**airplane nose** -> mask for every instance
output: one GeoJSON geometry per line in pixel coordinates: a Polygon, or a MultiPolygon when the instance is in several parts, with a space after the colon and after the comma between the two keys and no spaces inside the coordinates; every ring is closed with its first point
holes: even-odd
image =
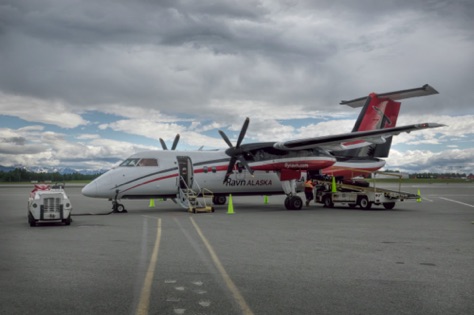
{"type": "Polygon", "coordinates": [[[97,182],[95,181],[92,182],[83,187],[82,191],[81,191],[84,196],[91,197],[96,197],[97,195],[97,182]]]}

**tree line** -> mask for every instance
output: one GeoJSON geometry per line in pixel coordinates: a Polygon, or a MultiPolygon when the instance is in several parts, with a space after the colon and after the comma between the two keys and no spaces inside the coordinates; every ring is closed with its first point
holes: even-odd
{"type": "Polygon", "coordinates": [[[49,181],[54,182],[79,181],[88,181],[92,180],[101,175],[101,173],[93,174],[83,174],[79,173],[63,174],[58,173],[60,172],[48,173],[41,173],[31,172],[21,168],[17,168],[8,172],[0,171],[0,182],[30,182],[34,181],[41,182],[49,181]]]}

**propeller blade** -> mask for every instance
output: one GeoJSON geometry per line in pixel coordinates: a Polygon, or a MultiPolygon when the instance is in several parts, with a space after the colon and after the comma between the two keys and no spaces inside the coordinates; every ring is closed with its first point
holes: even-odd
{"type": "Polygon", "coordinates": [[[222,130],[218,130],[219,133],[224,140],[228,145],[231,148],[233,148],[233,146],[229,139],[226,135],[222,130]]]}
{"type": "Polygon", "coordinates": [[[160,140],[161,145],[163,149],[164,150],[168,150],[168,149],[166,145],[166,144],[162,138],[158,139],[160,140]]]}
{"type": "Polygon", "coordinates": [[[244,157],[243,155],[239,155],[238,158],[239,162],[243,165],[250,174],[253,175],[254,172],[253,169],[251,169],[244,157]]]}
{"type": "Polygon", "coordinates": [[[177,134],[172,145],[172,146],[171,150],[175,150],[179,141],[180,137],[180,136],[181,135],[177,134]]]}
{"type": "Polygon", "coordinates": [[[236,162],[237,160],[237,158],[233,156],[230,160],[229,163],[226,174],[224,179],[224,183],[226,182],[229,177],[232,173],[236,162]]]}
{"type": "Polygon", "coordinates": [[[244,138],[249,124],[249,119],[248,116],[245,120],[240,133],[238,138],[236,146],[237,148],[241,146],[240,145],[244,138]]]}
{"type": "Polygon", "coordinates": [[[228,165],[227,172],[224,179],[224,184],[228,179],[230,175],[231,175],[238,159],[241,164],[242,164],[249,173],[253,175],[254,171],[251,169],[244,156],[241,148],[240,150],[240,146],[244,138],[248,128],[249,124],[249,120],[248,116],[245,120],[239,135],[236,146],[234,147],[229,139],[223,131],[221,130],[218,131],[221,136],[230,148],[226,150],[226,154],[231,157],[228,165]]]}

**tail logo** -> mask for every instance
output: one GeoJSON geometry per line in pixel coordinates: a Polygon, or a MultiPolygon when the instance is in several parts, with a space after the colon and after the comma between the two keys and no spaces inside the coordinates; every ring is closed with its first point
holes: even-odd
{"type": "Polygon", "coordinates": [[[390,119],[381,109],[375,106],[371,107],[375,110],[381,119],[382,121],[381,126],[382,124],[382,129],[387,127],[388,126],[392,125],[392,121],[390,119]]]}

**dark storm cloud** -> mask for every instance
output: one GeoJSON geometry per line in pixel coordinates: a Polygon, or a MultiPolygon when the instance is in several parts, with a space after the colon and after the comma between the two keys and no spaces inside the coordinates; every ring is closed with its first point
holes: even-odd
{"type": "MultiPolygon", "coordinates": [[[[371,91],[384,92],[389,90],[416,87],[429,82],[445,96],[431,101],[431,109],[442,111],[457,109],[471,111],[474,96],[467,92],[474,79],[473,74],[466,69],[473,68],[473,5],[468,1],[281,1],[276,2],[256,1],[80,1],[4,1],[0,7],[0,91],[49,100],[59,99],[79,109],[99,109],[107,103],[158,109],[169,114],[181,114],[200,106],[196,115],[223,115],[225,108],[208,107],[212,102],[257,101],[282,106],[302,105],[323,110],[344,98],[358,97],[371,91]]],[[[416,106],[405,111],[420,112],[416,106]]]]}

